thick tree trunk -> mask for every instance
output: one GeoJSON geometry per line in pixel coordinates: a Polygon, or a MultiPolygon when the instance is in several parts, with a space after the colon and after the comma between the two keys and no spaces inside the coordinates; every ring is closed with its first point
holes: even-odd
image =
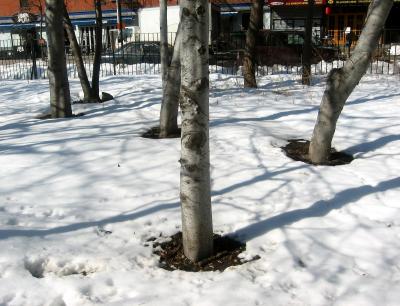
{"type": "Polygon", "coordinates": [[[365,73],[371,60],[374,51],[377,45],[389,12],[393,4],[393,0],[373,0],[370,4],[364,27],[358,41],[353,53],[341,69],[334,69],[328,74],[327,85],[322,100],[316,124],[314,128],[309,150],[310,158],[313,163],[320,164],[328,160],[330,153],[332,139],[336,128],[336,124],[340,114],[347,99],[365,73]]]}
{"type": "Polygon", "coordinates": [[[48,46],[49,50],[48,71],[50,90],[50,96],[51,114],[52,118],[70,117],[72,114],[69,85],[66,66],[65,47],[63,24],[63,12],[64,0],[46,0],[46,15],[48,46]]]}
{"type": "Polygon", "coordinates": [[[182,213],[183,246],[186,257],[195,262],[208,257],[213,254],[213,236],[210,189],[209,131],[209,88],[208,41],[209,9],[207,0],[181,0],[181,32],[182,36],[181,63],[182,82],[180,100],[182,113],[181,162],[181,173],[180,194],[182,213]]]}
{"type": "Polygon", "coordinates": [[[256,40],[258,33],[262,27],[263,15],[263,10],[264,0],[253,0],[251,9],[250,14],[250,19],[249,24],[246,35],[246,41],[244,54],[243,65],[244,87],[256,88],[257,86],[255,74],[256,66],[256,40]]]}
{"type": "Polygon", "coordinates": [[[312,44],[312,29],[314,4],[315,0],[308,0],[307,15],[305,27],[305,38],[303,47],[302,68],[302,84],[310,86],[311,82],[311,66],[312,44]]]}
{"type": "Polygon", "coordinates": [[[80,81],[84,96],[84,101],[89,101],[92,95],[91,92],[91,88],[83,60],[82,55],[81,49],[77,40],[69,15],[64,4],[64,28],[66,31],[69,40],[76,67],[77,67],[78,76],[80,81]]]}
{"type": "Polygon", "coordinates": [[[97,99],[95,100],[100,101],[99,90],[99,79],[101,59],[102,47],[102,15],[101,0],[94,0],[95,9],[96,15],[95,40],[95,51],[93,64],[92,85],[92,99],[97,99]]]}
{"type": "Polygon", "coordinates": [[[179,105],[179,98],[181,82],[181,71],[180,56],[181,42],[180,37],[181,27],[179,23],[179,25],[174,44],[174,48],[171,63],[167,71],[167,78],[165,84],[163,87],[163,99],[161,107],[160,116],[160,132],[159,137],[162,138],[168,137],[169,135],[174,134],[178,131],[178,126],[177,122],[179,105]]]}
{"type": "Polygon", "coordinates": [[[160,53],[161,73],[163,90],[165,88],[168,72],[169,63],[168,44],[168,34],[167,11],[167,0],[160,0],[160,53]]]}

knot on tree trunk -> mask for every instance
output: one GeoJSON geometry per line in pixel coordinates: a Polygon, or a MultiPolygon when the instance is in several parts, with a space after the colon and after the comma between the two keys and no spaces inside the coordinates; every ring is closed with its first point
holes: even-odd
{"type": "Polygon", "coordinates": [[[206,10],[204,7],[205,6],[199,5],[196,9],[196,11],[197,15],[202,16],[205,14],[206,10]]]}
{"type": "Polygon", "coordinates": [[[202,131],[197,131],[195,132],[191,132],[191,133],[184,136],[183,140],[183,144],[186,148],[191,150],[198,151],[206,144],[207,140],[207,134],[202,131]]]}

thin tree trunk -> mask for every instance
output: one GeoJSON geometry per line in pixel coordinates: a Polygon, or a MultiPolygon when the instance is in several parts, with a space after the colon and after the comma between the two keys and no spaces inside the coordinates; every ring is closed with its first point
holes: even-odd
{"type": "Polygon", "coordinates": [[[102,15],[101,0],[94,0],[95,9],[96,15],[95,40],[95,51],[93,64],[92,85],[92,99],[97,99],[95,100],[100,101],[99,90],[99,79],[101,59],[102,47],[102,15]]]}
{"type": "Polygon", "coordinates": [[[169,59],[168,48],[168,34],[167,11],[167,0],[160,0],[160,55],[161,69],[162,85],[164,89],[165,87],[168,74],[169,59]]]}
{"type": "Polygon", "coordinates": [[[178,131],[178,126],[177,122],[179,105],[179,98],[181,82],[181,70],[180,57],[181,41],[180,36],[181,28],[180,24],[179,24],[174,44],[174,48],[171,63],[167,71],[167,78],[165,84],[163,87],[163,99],[161,107],[160,116],[160,132],[159,137],[162,138],[168,137],[169,135],[174,134],[178,131]]]}
{"type": "Polygon", "coordinates": [[[46,0],[46,15],[48,46],[49,50],[48,71],[50,90],[50,98],[51,114],[52,118],[72,117],[72,114],[69,85],[66,66],[65,47],[63,24],[63,12],[64,0],[46,0]]]}
{"type": "Polygon", "coordinates": [[[313,13],[315,0],[308,0],[307,13],[305,28],[305,38],[303,47],[302,68],[302,84],[310,86],[311,82],[311,66],[312,44],[312,33],[313,13]]]}
{"type": "Polygon", "coordinates": [[[40,13],[40,38],[42,41],[43,37],[43,8],[42,1],[39,1],[39,6],[38,6],[40,13]]]}
{"type": "Polygon", "coordinates": [[[83,60],[82,55],[81,49],[76,37],[69,15],[64,4],[64,27],[66,31],[70,44],[73,56],[77,69],[78,75],[81,85],[84,96],[84,101],[89,101],[92,95],[91,92],[91,88],[83,60]]]}
{"type": "Polygon", "coordinates": [[[181,162],[180,194],[182,213],[183,246],[186,257],[195,262],[208,257],[213,254],[213,236],[210,189],[209,131],[209,88],[208,41],[209,9],[207,0],[181,0],[181,19],[182,27],[181,68],[182,80],[180,100],[182,113],[181,162]]]}
{"type": "Polygon", "coordinates": [[[256,66],[256,40],[258,33],[262,27],[263,15],[263,10],[264,0],[253,0],[251,9],[250,14],[250,19],[249,24],[246,35],[246,41],[244,54],[243,65],[244,87],[256,88],[257,86],[255,74],[256,66]]]}
{"type": "Polygon", "coordinates": [[[354,89],[368,68],[374,51],[376,48],[386,20],[391,8],[393,4],[393,0],[373,0],[370,4],[364,27],[358,41],[353,53],[341,69],[332,69],[328,76],[326,88],[322,100],[316,124],[314,128],[309,150],[310,158],[313,163],[319,164],[329,160],[332,139],[336,128],[337,121],[347,99],[354,89]]]}

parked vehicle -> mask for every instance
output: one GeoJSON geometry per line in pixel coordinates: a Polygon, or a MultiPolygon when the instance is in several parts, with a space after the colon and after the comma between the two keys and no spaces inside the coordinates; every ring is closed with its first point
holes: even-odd
{"type": "Polygon", "coordinates": [[[121,48],[114,50],[109,50],[103,55],[101,59],[103,63],[127,64],[148,63],[160,63],[160,43],[156,41],[154,42],[130,42],[126,44],[121,48]]]}
{"type": "Polygon", "coordinates": [[[34,57],[39,59],[47,50],[46,46],[40,46],[36,43],[30,44],[20,41],[14,45],[10,44],[2,44],[0,40],[0,60],[8,60],[25,59],[34,57]]]}
{"type": "MultiPolygon", "coordinates": [[[[271,66],[276,64],[280,65],[297,66],[302,65],[302,57],[305,32],[296,30],[263,30],[259,32],[256,43],[256,61],[258,65],[262,65],[271,66]]],[[[241,65],[243,60],[244,52],[245,32],[242,36],[243,43],[237,48],[238,44],[236,41],[233,46],[229,41],[213,43],[210,50],[210,58],[212,62],[218,62],[220,57],[227,64],[232,64],[241,65]]],[[[338,48],[331,46],[325,46],[314,38],[312,44],[312,52],[311,63],[315,64],[323,60],[327,62],[330,62],[338,58],[339,52],[338,48]]]]}
{"type": "Polygon", "coordinates": [[[13,48],[7,47],[0,47],[0,60],[10,59],[14,58],[15,50],[14,52],[13,48]]]}

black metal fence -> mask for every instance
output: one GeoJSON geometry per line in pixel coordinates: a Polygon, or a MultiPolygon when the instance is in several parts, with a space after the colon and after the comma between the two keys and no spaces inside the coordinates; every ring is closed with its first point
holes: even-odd
{"type": "MultiPolygon", "coordinates": [[[[117,75],[160,74],[159,33],[133,34],[133,36],[121,42],[116,42],[112,45],[104,45],[101,63],[100,76],[117,75]]],[[[282,31],[275,33],[266,31],[258,41],[257,54],[258,67],[256,71],[258,75],[276,74],[280,73],[301,74],[302,50],[302,37],[298,32],[282,31]]],[[[16,40],[0,41],[0,79],[40,79],[47,78],[47,67],[48,63],[47,46],[41,41],[28,41],[22,40],[16,40]]],[[[241,75],[242,71],[243,52],[245,44],[245,32],[229,34],[210,41],[210,71],[226,74],[241,75]]],[[[312,74],[326,74],[333,68],[338,68],[342,66],[354,47],[355,41],[349,46],[324,39],[315,38],[314,43],[312,63],[312,74]]],[[[393,33],[385,32],[376,51],[368,73],[381,74],[400,74],[400,30],[393,30],[393,33]],[[383,37],[397,37],[398,40],[385,41],[383,37]]],[[[73,79],[78,77],[76,66],[69,45],[67,44],[66,53],[68,76],[73,79]]],[[[92,72],[94,55],[91,50],[82,45],[83,61],[90,77],[92,72]]],[[[170,33],[168,40],[170,44],[170,54],[172,52],[175,33],[170,33]]]]}

